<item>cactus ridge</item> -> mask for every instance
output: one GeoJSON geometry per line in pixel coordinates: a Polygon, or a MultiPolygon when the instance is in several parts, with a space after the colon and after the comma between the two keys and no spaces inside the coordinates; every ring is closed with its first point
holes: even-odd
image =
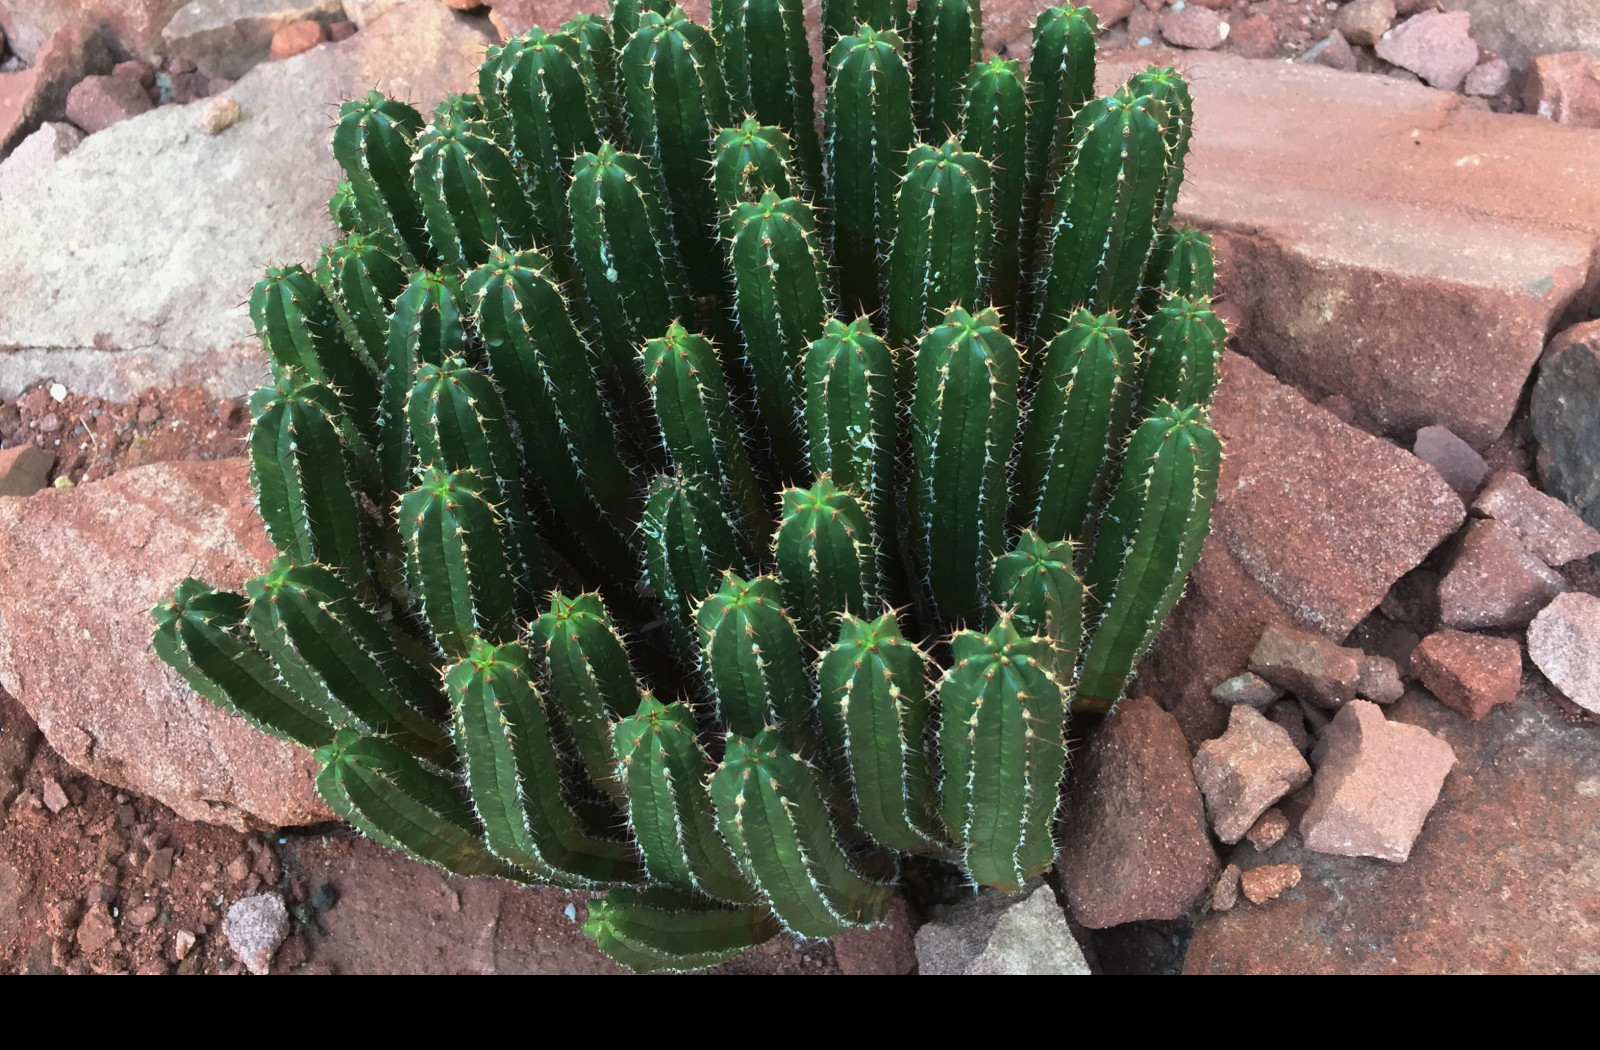
{"type": "Polygon", "coordinates": [[[451,871],[596,893],[584,928],[612,958],[638,971],[702,969],[782,933],[812,939],[881,921],[903,862],[951,864],[969,882],[1012,890],[1050,865],[1068,713],[1110,710],[1181,592],[1208,532],[1222,450],[1207,421],[1226,330],[1212,305],[1217,269],[1209,237],[1172,221],[1193,123],[1188,85],[1173,69],[1149,69],[1106,98],[1094,98],[1096,16],[1085,7],[1041,12],[1031,62],[981,57],[978,0],[824,0],[821,135],[799,0],[717,0],[707,28],[667,0],[623,0],[551,32],[536,27],[487,51],[472,95],[449,95],[430,117],[376,92],[341,107],[332,147],[344,174],[327,207],[340,232],[314,265],[269,269],[249,303],[273,376],[251,399],[251,479],[277,559],[234,594],[189,579],[154,610],[153,649],[200,693],[266,730],[316,750],[319,790],[336,813],[379,842],[451,871]]]}

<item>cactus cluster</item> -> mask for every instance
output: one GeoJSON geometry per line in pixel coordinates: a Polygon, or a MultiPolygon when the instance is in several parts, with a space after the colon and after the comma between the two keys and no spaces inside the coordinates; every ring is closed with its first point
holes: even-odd
{"type": "Polygon", "coordinates": [[[344,232],[314,266],[270,269],[249,303],[275,379],[253,397],[252,477],[278,558],[238,594],[187,579],[156,611],[155,650],[211,700],[317,753],[320,793],[367,836],[452,871],[589,891],[587,932],[618,961],[638,970],[703,968],[782,932],[813,939],[879,920],[907,856],[942,857],[975,884],[1010,890],[1051,865],[1068,711],[1112,706],[1184,585],[1205,536],[1222,452],[1206,421],[1225,330],[1210,306],[1214,266],[1206,236],[1171,225],[1192,111],[1183,79],[1152,68],[1106,98],[1093,97],[1095,14],[1082,7],[1045,10],[1034,28],[1033,64],[982,56],[978,0],[823,0],[825,96],[819,108],[799,0],[714,0],[709,28],[657,0],[616,0],[609,19],[590,15],[489,50],[474,95],[449,97],[431,118],[377,92],[342,106],[332,148],[347,177],[329,206],[344,232]]]}

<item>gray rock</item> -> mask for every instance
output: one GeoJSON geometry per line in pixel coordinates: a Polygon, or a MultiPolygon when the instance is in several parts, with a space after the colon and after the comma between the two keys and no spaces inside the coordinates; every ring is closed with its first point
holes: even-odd
{"type": "Polygon", "coordinates": [[[0,202],[0,340],[16,349],[0,355],[0,397],[13,397],[36,377],[54,377],[81,394],[126,400],[148,385],[196,381],[217,397],[237,397],[257,386],[266,365],[244,306],[265,265],[313,261],[320,246],[336,233],[325,204],[339,174],[327,142],[337,103],[376,87],[429,111],[446,92],[471,90],[488,36],[479,26],[433,0],[412,0],[346,42],[259,67],[228,91],[248,117],[216,138],[193,130],[194,112],[174,105],[109,128],[57,163],[50,176],[30,183],[0,202]]]}
{"type": "Polygon", "coordinates": [[[1468,74],[1463,85],[1463,92],[1469,96],[1484,97],[1492,97],[1504,93],[1510,84],[1511,68],[1504,58],[1495,58],[1474,67],[1468,74]]]}
{"type": "Polygon", "coordinates": [[[1261,711],[1284,694],[1283,689],[1269,682],[1252,672],[1246,672],[1218,684],[1211,692],[1212,698],[1222,705],[1244,704],[1261,711]]]}
{"type": "Polygon", "coordinates": [[[1357,59],[1348,41],[1336,28],[1329,35],[1306,51],[1297,61],[1312,63],[1347,72],[1354,72],[1357,68],[1357,59]]]}
{"type": "Polygon", "coordinates": [[[240,899],[229,908],[223,923],[223,931],[231,949],[254,975],[268,974],[275,953],[288,935],[290,928],[287,908],[282,897],[275,893],[261,893],[240,899]]]}
{"type": "Polygon", "coordinates": [[[1475,450],[1446,427],[1440,426],[1429,426],[1418,429],[1412,451],[1420,458],[1434,467],[1463,500],[1470,500],[1482,485],[1489,470],[1485,461],[1475,450]]]}
{"type": "Polygon", "coordinates": [[[162,33],[172,54],[192,61],[207,75],[235,79],[268,58],[273,33],[292,22],[311,19],[327,23],[344,15],[339,0],[190,0],[169,21],[162,33]]]}
{"type": "Polygon", "coordinates": [[[64,122],[45,122],[39,129],[22,140],[6,159],[0,162],[0,199],[16,192],[26,183],[35,179],[49,171],[57,161],[71,152],[83,141],[84,133],[72,124],[64,122]]]}
{"type": "Polygon", "coordinates": [[[1600,528],[1600,321],[1593,321],[1568,329],[1552,341],[1545,354],[1533,392],[1530,409],[1533,432],[1548,457],[1549,467],[1543,477],[1548,492],[1573,507],[1590,526],[1600,528]]]}
{"type": "Polygon", "coordinates": [[[1381,704],[1389,704],[1399,699],[1404,691],[1397,664],[1393,659],[1383,655],[1365,654],[1362,658],[1356,689],[1357,696],[1381,704]]]}
{"type": "Polygon", "coordinates": [[[1380,58],[1415,73],[1430,85],[1448,91],[1456,91],[1461,87],[1466,76],[1477,64],[1478,46],[1469,34],[1471,15],[1461,11],[1443,12],[1429,10],[1415,15],[1395,27],[1376,42],[1375,51],[1380,58]]]}
{"type": "Polygon", "coordinates": [[[1503,56],[1515,70],[1523,70],[1533,56],[1584,49],[1600,59],[1600,5],[1591,0],[1522,0],[1516,3],[1505,0],[1449,0],[1450,9],[1470,14],[1473,38],[1503,56]]]}
{"type": "Polygon", "coordinates": [[[1590,712],[1600,715],[1600,599],[1586,593],[1572,592],[1558,597],[1542,610],[1529,627],[1527,637],[1529,656],[1550,681],[1569,699],[1590,712]]]}
{"type": "Polygon", "coordinates": [[[988,888],[922,927],[916,934],[916,952],[921,975],[1086,975],[1091,972],[1052,892],[1041,879],[1034,879],[1015,897],[988,888]]]}

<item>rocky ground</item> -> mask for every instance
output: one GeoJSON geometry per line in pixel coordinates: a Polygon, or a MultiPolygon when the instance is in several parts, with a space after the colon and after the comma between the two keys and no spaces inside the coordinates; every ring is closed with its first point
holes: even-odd
{"type": "MultiPolygon", "coordinates": [[[[891,926],[816,945],[773,944],[724,967],[732,973],[1598,971],[1600,957],[1600,320],[1600,130],[1600,15],[1588,0],[1256,0],[1091,0],[1105,31],[1104,87],[1151,60],[1184,66],[1197,94],[1196,138],[1179,216],[1213,233],[1232,340],[1213,417],[1228,449],[1212,531],[1189,590],[1146,662],[1133,697],[1101,724],[1078,723],[1058,869],[1019,899],[963,901],[920,873],[891,926]]],[[[387,854],[335,824],[312,790],[310,760],[213,709],[148,653],[148,609],[188,573],[237,585],[269,557],[239,452],[249,425],[242,398],[265,371],[242,304],[263,264],[310,259],[331,231],[323,206],[336,177],[325,143],[333,104],[374,85],[426,106],[468,86],[484,46],[536,22],[554,24],[591,4],[558,0],[223,0],[0,1],[0,592],[0,972],[613,972],[581,934],[581,898],[456,878],[387,854]]],[[[987,3],[987,46],[1024,56],[1031,8],[987,3]]]]}

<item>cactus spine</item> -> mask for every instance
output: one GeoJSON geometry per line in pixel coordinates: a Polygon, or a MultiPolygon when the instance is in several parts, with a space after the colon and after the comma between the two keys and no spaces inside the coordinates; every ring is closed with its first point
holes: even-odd
{"type": "Polygon", "coordinates": [[[872,528],[865,509],[856,496],[838,489],[825,476],[809,489],[787,489],[783,494],[783,516],[775,538],[775,553],[786,609],[799,620],[805,639],[818,650],[835,634],[835,619],[844,614],[874,615],[877,609],[878,578],[872,528]]]}
{"type": "Polygon", "coordinates": [[[724,570],[748,568],[733,529],[722,510],[714,480],[696,476],[678,477],[660,476],[651,483],[641,528],[644,545],[644,577],[662,608],[668,630],[681,656],[690,658],[695,646],[695,604],[716,588],[724,570]]]}
{"type": "Polygon", "coordinates": [[[726,85],[734,110],[748,112],[764,123],[781,127],[794,141],[801,175],[809,194],[821,188],[821,154],[815,126],[815,101],[812,84],[812,62],[800,0],[714,0],[711,16],[726,85]]]}
{"type": "Polygon", "coordinates": [[[979,59],[982,48],[982,19],[979,0],[920,0],[911,19],[911,55],[914,107],[918,127],[925,138],[935,140],[960,133],[969,70],[979,59]]]}
{"type": "Polygon", "coordinates": [[[719,718],[732,732],[753,736],[776,722],[780,736],[788,747],[796,751],[811,743],[809,686],[797,631],[785,610],[779,581],[768,575],[747,580],[732,572],[725,572],[717,592],[703,600],[694,615],[704,671],[719,718]]]}
{"type": "Polygon", "coordinates": [[[1018,61],[993,58],[972,68],[965,98],[965,128],[961,149],[990,160],[990,211],[994,233],[988,288],[991,300],[1009,312],[1003,317],[1013,335],[1020,320],[1018,316],[1022,258],[1019,240],[1027,188],[1027,101],[1018,61]]]}
{"type": "Polygon", "coordinates": [[[908,346],[953,303],[972,311],[987,297],[990,259],[995,232],[990,210],[990,166],[982,156],[964,151],[953,137],[937,148],[924,144],[913,149],[907,161],[908,170],[897,201],[898,228],[889,259],[887,337],[891,345],[908,346]]]}
{"type": "Polygon", "coordinates": [[[419,264],[429,265],[437,262],[411,180],[411,161],[424,120],[414,108],[372,90],[363,99],[342,104],[332,142],[333,153],[351,185],[351,195],[361,226],[368,230],[395,235],[419,264]]]}

